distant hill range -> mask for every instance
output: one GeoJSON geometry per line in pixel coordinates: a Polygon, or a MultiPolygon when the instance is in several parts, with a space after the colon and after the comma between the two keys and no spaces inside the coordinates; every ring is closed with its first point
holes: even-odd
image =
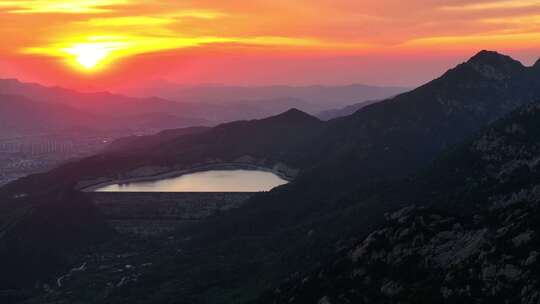
{"type": "Polygon", "coordinates": [[[101,113],[97,114],[73,106],[60,103],[38,102],[23,96],[13,95],[0,95],[0,136],[35,135],[44,135],[48,133],[79,130],[82,132],[90,130],[97,131],[112,131],[131,130],[135,132],[148,132],[165,129],[210,124],[208,120],[193,118],[181,117],[160,112],[152,112],[119,116],[112,113],[101,113]]]}
{"type": "Polygon", "coordinates": [[[0,79],[0,102],[4,104],[5,113],[18,113],[10,119],[16,121],[1,131],[0,135],[18,134],[37,129],[43,132],[57,131],[61,127],[71,128],[80,127],[100,129],[128,129],[145,131],[151,131],[192,126],[211,125],[235,120],[261,118],[277,114],[292,108],[298,108],[315,113],[320,110],[329,109],[341,103],[350,104],[365,97],[390,96],[401,89],[395,88],[383,88],[363,86],[337,87],[271,87],[233,87],[196,87],[185,89],[187,93],[174,99],[166,99],[154,97],[146,98],[134,98],[105,92],[91,93],[82,93],[57,87],[46,87],[36,84],[23,83],[13,79],[0,79]],[[74,114],[81,119],[77,119],[61,116],[62,112],[74,114]],[[32,108],[27,105],[32,102],[43,103],[32,108]],[[322,96],[314,102],[308,99],[318,95],[322,96]],[[24,102],[18,97],[25,97],[24,102]],[[38,117],[38,122],[31,119],[38,117]]]}
{"type": "Polygon", "coordinates": [[[151,85],[124,90],[123,92],[129,95],[143,97],[155,96],[180,102],[196,102],[216,104],[233,104],[238,103],[256,105],[264,104],[268,101],[284,99],[297,100],[297,104],[289,104],[289,108],[296,108],[312,114],[329,109],[339,108],[369,100],[381,100],[410,90],[409,88],[385,86],[373,86],[358,84],[335,86],[314,85],[310,86],[288,86],[284,85],[262,86],[245,86],[211,85],[186,86],[165,81],[159,81],[151,85]]]}
{"type": "MultiPolygon", "coordinates": [[[[237,160],[246,156],[264,165],[280,163],[299,170],[299,176],[289,184],[255,196],[240,208],[227,212],[204,224],[184,227],[176,232],[175,238],[184,240],[181,257],[165,258],[148,274],[150,279],[136,283],[107,299],[110,304],[143,299],[148,303],[163,301],[163,296],[195,303],[202,298],[214,303],[229,303],[239,299],[254,300],[271,286],[277,286],[293,273],[305,274],[319,266],[335,271],[337,278],[350,278],[350,271],[324,263],[327,258],[343,259],[343,255],[335,257],[336,251],[362,245],[361,240],[386,224],[384,214],[415,203],[424,204],[463,216],[487,211],[494,201],[508,202],[517,193],[532,188],[536,181],[536,115],[508,116],[519,108],[522,113],[535,113],[536,105],[526,108],[527,104],[540,99],[540,62],[529,68],[509,57],[493,52],[483,51],[438,78],[412,91],[363,107],[349,116],[323,121],[296,109],[266,119],[239,121],[193,131],[173,131],[137,140],[127,140],[105,153],[66,165],[47,173],[23,178],[0,189],[0,197],[15,204],[19,195],[37,196],[74,187],[80,180],[99,177],[113,177],[143,166],[186,168],[201,163],[237,160]],[[511,132],[510,136],[501,137],[504,132],[511,132]]],[[[388,280],[370,276],[376,296],[388,290],[390,295],[410,288],[415,279],[388,275],[388,280]]],[[[339,284],[325,286],[328,275],[317,279],[316,303],[332,303],[333,296],[344,293],[339,284]]],[[[285,300],[278,294],[269,295],[266,303],[293,301],[297,295],[303,297],[301,282],[293,280],[285,295],[292,295],[285,300]]],[[[442,272],[428,274],[434,285],[442,272]]],[[[410,300],[421,299],[421,293],[400,299],[410,300]]],[[[399,268],[404,275],[416,269],[399,268]]],[[[468,231],[480,228],[478,220],[468,231]]],[[[493,216],[490,225],[497,227],[493,216]]],[[[505,252],[496,251],[500,259],[505,252]]],[[[356,282],[345,281],[345,287],[356,282]]],[[[382,263],[383,270],[392,268],[382,263]]],[[[447,238],[460,241],[455,235],[447,238]]],[[[375,301],[380,298],[367,294],[375,301]]],[[[410,223],[404,218],[404,227],[410,223]]]]}
{"type": "Polygon", "coordinates": [[[365,107],[375,103],[379,101],[376,100],[374,101],[366,101],[346,106],[342,108],[336,109],[327,110],[317,113],[315,116],[325,121],[341,117],[348,116],[365,107]]]}

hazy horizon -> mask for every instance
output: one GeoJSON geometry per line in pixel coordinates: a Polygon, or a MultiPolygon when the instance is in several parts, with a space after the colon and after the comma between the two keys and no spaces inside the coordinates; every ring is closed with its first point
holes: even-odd
{"type": "MultiPolygon", "coordinates": [[[[240,73],[243,77],[252,79],[246,80],[239,77],[235,78],[230,75],[224,75],[215,79],[204,79],[192,81],[184,78],[177,79],[164,77],[137,79],[133,81],[119,81],[113,80],[111,85],[104,83],[110,81],[107,75],[81,75],[85,77],[57,81],[42,77],[35,73],[20,72],[15,69],[6,68],[1,65],[4,59],[0,58],[0,79],[15,79],[27,83],[34,83],[50,87],[59,87],[84,92],[100,92],[105,91],[124,94],[132,88],[160,84],[165,84],[189,87],[208,86],[258,87],[279,86],[303,87],[314,86],[338,86],[361,85],[383,87],[399,87],[411,89],[422,85],[441,75],[447,70],[468,59],[483,48],[467,50],[458,55],[447,56],[435,59],[431,58],[411,58],[406,55],[393,55],[381,58],[319,58],[322,62],[319,66],[311,60],[304,60],[296,58],[284,59],[277,59],[277,65],[273,64],[276,70],[267,72],[263,75],[254,69],[263,65],[259,63],[252,66],[253,70],[248,70],[240,73]],[[314,73],[305,75],[299,70],[296,75],[285,70],[293,60],[296,67],[304,65],[306,69],[318,69],[314,73]],[[372,71],[379,68],[380,75],[372,75],[372,71]],[[285,75],[289,77],[294,77],[289,80],[284,81],[285,75]],[[388,62],[394,62],[395,66],[388,66],[388,62]],[[343,70],[342,66],[348,66],[348,70],[343,70]],[[335,75],[340,79],[330,79],[335,75]],[[415,71],[414,76],[409,73],[415,71]],[[356,69],[362,67],[367,69],[356,69]],[[273,77],[269,79],[260,79],[273,77]]],[[[519,51],[491,49],[510,56],[528,66],[533,65],[540,57],[540,51],[519,51]]]]}

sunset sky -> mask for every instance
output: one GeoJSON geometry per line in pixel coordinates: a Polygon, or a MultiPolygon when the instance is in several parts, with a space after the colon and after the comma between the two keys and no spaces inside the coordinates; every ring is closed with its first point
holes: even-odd
{"type": "Polygon", "coordinates": [[[218,1],[196,0],[86,0],[76,1],[54,0],[0,0],[0,76],[89,90],[123,87],[161,79],[187,84],[214,83],[252,85],[257,84],[343,84],[358,83],[411,86],[421,84],[482,49],[492,49],[511,55],[527,64],[532,64],[540,55],[540,0],[294,0],[238,0],[218,1]]]}

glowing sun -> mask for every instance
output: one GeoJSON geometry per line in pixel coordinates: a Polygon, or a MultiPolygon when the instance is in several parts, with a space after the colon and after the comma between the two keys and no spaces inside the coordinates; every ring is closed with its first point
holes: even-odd
{"type": "Polygon", "coordinates": [[[71,55],[76,64],[87,70],[91,70],[95,69],[101,65],[111,54],[115,49],[114,47],[105,43],[83,43],[79,44],[76,44],[69,48],[64,51],[71,55]]]}

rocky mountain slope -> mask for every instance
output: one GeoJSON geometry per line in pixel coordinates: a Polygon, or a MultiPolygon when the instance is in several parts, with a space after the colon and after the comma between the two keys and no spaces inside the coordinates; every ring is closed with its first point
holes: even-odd
{"type": "Polygon", "coordinates": [[[328,122],[318,135],[301,146],[303,173],[292,183],[269,194],[256,197],[228,219],[223,219],[221,231],[236,235],[248,231],[255,235],[297,226],[302,222],[309,223],[319,218],[336,216],[351,204],[361,205],[366,217],[361,220],[366,226],[376,218],[368,215],[380,214],[381,206],[374,197],[379,196],[386,191],[372,190],[378,182],[407,177],[430,164],[441,152],[469,138],[492,122],[519,106],[531,101],[531,95],[540,95],[540,80],[533,71],[508,57],[493,52],[481,52],[468,61],[451,70],[440,78],[413,91],[367,107],[350,116],[328,122]],[[364,193],[353,198],[367,203],[358,204],[347,199],[354,193],[364,193]]]}
{"type": "MultiPolygon", "coordinates": [[[[534,102],[498,121],[473,139],[439,158],[431,167],[415,179],[404,181],[407,186],[425,187],[428,180],[437,192],[436,197],[448,200],[426,200],[426,206],[414,205],[385,214],[385,224],[367,235],[358,234],[358,240],[341,239],[332,244],[335,252],[310,271],[293,273],[286,282],[259,298],[255,303],[505,303],[535,303],[540,300],[538,275],[540,270],[538,258],[540,243],[537,233],[540,217],[540,166],[537,160],[540,150],[540,134],[538,126],[540,119],[540,105],[534,102]],[[439,177],[452,176],[446,166],[456,168],[460,181],[459,186],[468,190],[455,194],[457,184],[448,183],[446,188],[435,188],[439,181],[430,179],[438,170],[439,177]],[[464,208],[471,203],[473,208],[464,208]]],[[[179,269],[193,269],[185,265],[181,268],[170,263],[188,262],[203,263],[198,267],[208,267],[231,279],[224,256],[220,256],[219,266],[209,262],[204,263],[184,249],[181,257],[176,257],[146,274],[140,283],[133,282],[114,291],[107,299],[112,303],[135,299],[130,294],[141,288],[147,296],[139,302],[165,303],[175,295],[177,286],[167,270],[171,266],[180,273],[179,269]],[[151,295],[145,293],[166,276],[166,286],[161,286],[162,293],[151,295]]],[[[182,287],[218,288],[220,278],[199,276],[201,272],[195,271],[183,279],[179,278],[182,287]]],[[[234,274],[244,276],[255,269],[271,271],[258,263],[268,258],[268,253],[259,248],[259,255],[248,260],[252,267],[234,274]]],[[[291,236],[286,242],[287,246],[294,247],[294,243],[316,238],[321,232],[312,227],[308,232],[291,236]]],[[[230,252],[232,247],[212,247],[213,253],[196,252],[203,261],[214,254],[230,252]]],[[[235,254],[245,258],[241,251],[249,247],[236,242],[235,254]]],[[[186,297],[186,303],[205,303],[199,298],[186,297]]],[[[417,202],[411,197],[404,203],[412,204],[417,202]]],[[[231,297],[242,303],[236,293],[231,297]]],[[[426,195],[434,191],[429,189],[422,193],[426,195]]],[[[259,243],[251,241],[251,246],[257,247],[259,243]]],[[[183,242],[177,245],[185,249],[183,242]]]]}
{"type": "MultiPolygon", "coordinates": [[[[430,187],[425,193],[436,191],[436,195],[423,200],[422,205],[413,205],[387,215],[385,225],[350,247],[342,248],[323,266],[306,275],[298,274],[288,282],[261,299],[261,303],[455,303],[536,303],[540,300],[539,285],[540,265],[538,261],[540,242],[538,236],[540,213],[540,164],[538,160],[540,153],[540,104],[534,103],[519,110],[498,122],[473,140],[440,159],[426,174],[415,181],[421,187],[430,187]]],[[[413,200],[409,204],[419,203],[413,200]]]]}
{"type": "Polygon", "coordinates": [[[462,218],[435,210],[413,206],[390,214],[386,226],[373,232],[363,241],[352,247],[342,250],[324,266],[308,274],[297,274],[270,294],[262,297],[257,303],[536,303],[540,300],[538,251],[540,246],[537,234],[540,211],[537,204],[518,203],[512,206],[480,214],[473,218],[462,218]]]}

